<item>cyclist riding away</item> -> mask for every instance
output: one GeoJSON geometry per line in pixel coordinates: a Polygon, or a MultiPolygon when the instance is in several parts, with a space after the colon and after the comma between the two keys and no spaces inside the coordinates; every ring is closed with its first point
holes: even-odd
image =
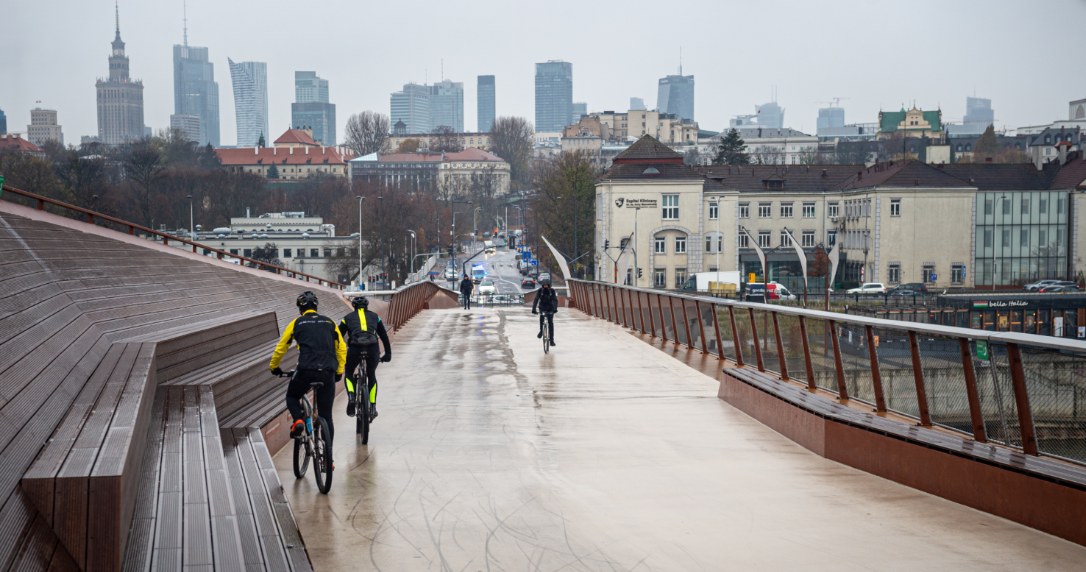
{"type": "Polygon", "coordinates": [[[544,320],[546,320],[549,330],[550,345],[555,347],[553,315],[558,312],[558,301],[556,292],[551,286],[551,280],[548,278],[541,281],[541,287],[537,294],[533,303],[532,312],[534,314],[540,313],[540,323],[539,332],[536,338],[542,338],[543,334],[544,320]]]}
{"type": "Polygon", "coordinates": [[[275,349],[269,365],[273,374],[280,375],[282,371],[279,366],[284,355],[293,342],[298,345],[300,353],[295,374],[289,382],[286,394],[286,405],[294,421],[291,427],[291,437],[299,437],[305,429],[303,408],[299,402],[309,388],[311,383],[322,383],[322,387],[315,389],[315,398],[320,417],[324,419],[329,429],[329,445],[334,437],[334,429],[331,415],[335,396],[335,384],[343,375],[347,351],[339,331],[332,319],[317,313],[318,298],[312,291],[306,291],[297,297],[296,304],[301,315],[287,325],[275,349]]]}
{"type": "Polygon", "coordinates": [[[463,307],[466,310],[470,310],[470,297],[474,287],[473,281],[467,274],[463,274],[463,278],[458,287],[462,297],[463,307]]]}
{"type": "Polygon", "coordinates": [[[355,416],[357,401],[355,387],[359,380],[352,378],[363,356],[366,360],[366,375],[370,385],[368,398],[370,402],[370,418],[376,418],[377,414],[376,406],[377,380],[375,372],[379,362],[391,362],[391,346],[384,324],[375,312],[368,310],[368,299],[359,295],[351,301],[355,311],[346,315],[339,324],[339,332],[347,340],[348,346],[344,381],[348,393],[347,416],[355,416]],[[378,337],[384,348],[384,356],[379,356],[378,337]]]}

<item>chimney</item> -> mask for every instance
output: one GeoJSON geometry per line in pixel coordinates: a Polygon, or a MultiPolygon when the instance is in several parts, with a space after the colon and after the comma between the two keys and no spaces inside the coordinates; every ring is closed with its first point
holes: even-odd
{"type": "Polygon", "coordinates": [[[1067,163],[1067,154],[1070,143],[1065,141],[1061,141],[1057,146],[1058,152],[1059,163],[1061,166],[1067,163]]]}

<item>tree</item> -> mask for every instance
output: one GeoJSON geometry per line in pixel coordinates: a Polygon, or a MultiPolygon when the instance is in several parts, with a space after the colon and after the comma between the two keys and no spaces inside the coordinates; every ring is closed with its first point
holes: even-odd
{"type": "Polygon", "coordinates": [[[512,182],[520,189],[531,185],[531,161],[534,144],[534,132],[532,126],[526,119],[519,117],[500,117],[495,120],[490,133],[490,151],[503,159],[510,164],[512,182]]]}
{"type": "Polygon", "coordinates": [[[277,266],[283,266],[282,262],[278,257],[278,248],[276,243],[269,242],[262,247],[254,248],[251,258],[258,261],[263,262],[277,266]]]}
{"type": "Polygon", "coordinates": [[[430,150],[437,152],[458,152],[463,150],[460,139],[453,128],[444,125],[438,127],[433,130],[433,134],[430,138],[430,150]]]}
{"type": "Polygon", "coordinates": [[[733,127],[726,134],[722,136],[716,150],[716,154],[713,160],[713,164],[740,165],[745,165],[750,163],[749,155],[746,152],[746,146],[738,131],[733,127]]]}
{"type": "Polygon", "coordinates": [[[377,152],[384,151],[389,135],[390,125],[388,116],[377,112],[367,110],[351,116],[347,122],[345,144],[351,151],[360,156],[368,155],[377,152]]]}
{"type": "Polygon", "coordinates": [[[128,179],[133,182],[135,186],[138,209],[144,223],[149,225],[153,225],[153,208],[155,183],[163,169],[162,158],[153,139],[145,138],[132,143],[128,148],[123,163],[128,179]]]}
{"type": "Polygon", "coordinates": [[[421,145],[419,140],[415,138],[409,138],[402,141],[397,148],[396,153],[413,153],[417,152],[421,145]]]}
{"type": "Polygon", "coordinates": [[[279,175],[277,167],[273,162],[269,167],[266,175],[268,179],[278,179],[279,175]]]}
{"type": "Polygon", "coordinates": [[[572,262],[571,269],[575,276],[583,276],[585,267],[591,268],[593,260],[582,255],[592,250],[594,228],[595,181],[599,174],[586,153],[578,151],[573,153],[564,153],[541,164],[538,179],[538,192],[533,207],[534,235],[544,236],[572,262]]]}
{"type": "Polygon", "coordinates": [[[1000,150],[999,144],[995,134],[993,125],[989,125],[974,145],[973,157],[976,162],[982,162],[987,158],[991,158],[998,154],[1000,150]]]}

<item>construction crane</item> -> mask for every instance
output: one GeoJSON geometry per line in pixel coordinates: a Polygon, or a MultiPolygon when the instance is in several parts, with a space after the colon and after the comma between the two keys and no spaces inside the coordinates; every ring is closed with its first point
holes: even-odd
{"type": "Polygon", "coordinates": [[[846,99],[850,99],[847,97],[832,97],[832,101],[820,101],[814,102],[820,104],[824,104],[829,107],[840,107],[840,101],[846,99]]]}

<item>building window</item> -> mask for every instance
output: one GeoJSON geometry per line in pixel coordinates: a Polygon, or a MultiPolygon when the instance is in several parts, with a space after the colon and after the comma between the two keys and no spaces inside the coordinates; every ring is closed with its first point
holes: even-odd
{"type": "Polygon", "coordinates": [[[1010,229],[1004,229],[1001,233],[1001,248],[1009,248],[1011,245],[1011,233],[1010,229]]]}
{"type": "Polygon", "coordinates": [[[1005,200],[1001,201],[1002,207],[1002,215],[1006,216],[1011,214],[1011,206],[1010,202],[1004,197],[1000,197],[1005,200]]]}
{"type": "Polygon", "coordinates": [[[654,254],[666,254],[666,238],[662,237],[654,237],[654,254]]]}
{"type": "Polygon", "coordinates": [[[890,217],[901,217],[901,199],[891,199],[890,204],[890,217]]]}
{"type": "Polygon", "coordinates": [[[891,262],[888,267],[888,275],[887,279],[889,283],[895,284],[900,283],[901,279],[901,267],[900,263],[896,262],[891,262]]]}
{"type": "Polygon", "coordinates": [[[243,256],[247,257],[251,257],[252,255],[252,249],[247,248],[243,250],[243,256]]]}
{"type": "Polygon", "coordinates": [[[772,203],[766,202],[762,202],[758,204],[758,214],[759,218],[771,218],[771,209],[772,203]]]}
{"type": "Polygon", "coordinates": [[[839,207],[838,202],[831,202],[827,204],[827,216],[832,217],[838,217],[839,207]]]}
{"type": "Polygon", "coordinates": [[[709,202],[709,212],[708,216],[709,220],[717,220],[719,217],[719,204],[716,202],[709,202]]]}
{"type": "Polygon", "coordinates": [[[931,264],[926,264],[922,266],[922,283],[934,283],[936,274],[935,271],[935,265],[931,264]]]}
{"type": "Polygon", "coordinates": [[[662,218],[665,220],[678,220],[679,216],[679,211],[678,207],[679,203],[679,195],[675,194],[666,194],[662,196],[662,218]]]}
{"type": "Polygon", "coordinates": [[[1047,196],[1043,196],[1039,198],[1039,209],[1041,213],[1047,213],[1048,207],[1048,200],[1047,196]]]}
{"type": "Polygon", "coordinates": [[[815,231],[803,231],[801,238],[801,245],[804,247],[815,247],[815,231]]]}
{"type": "Polygon", "coordinates": [[[745,219],[750,217],[749,212],[749,203],[738,203],[738,218],[745,219]]]}
{"type": "Polygon", "coordinates": [[[984,248],[993,248],[993,229],[985,229],[983,238],[984,248]]]}
{"type": "Polygon", "coordinates": [[[675,254],[682,254],[686,253],[686,236],[677,236],[674,241],[675,249],[675,254]]]}
{"type": "Polygon", "coordinates": [[[763,248],[767,248],[771,246],[771,231],[759,231],[758,236],[758,246],[763,248]]]}
{"type": "Polygon", "coordinates": [[[837,231],[832,229],[827,231],[827,245],[832,248],[836,243],[836,239],[837,231]]]}
{"type": "Polygon", "coordinates": [[[1030,203],[1031,201],[1029,196],[1023,196],[1021,200],[1021,205],[1020,210],[1022,215],[1030,215],[1030,203]]]}
{"type": "Polygon", "coordinates": [[[687,272],[686,268],[675,268],[675,277],[674,288],[681,289],[686,281],[687,276],[687,272]]]}
{"type": "Polygon", "coordinates": [[[804,202],[802,208],[802,214],[803,218],[815,218],[816,207],[815,203],[811,202],[804,202]]]}
{"type": "Polygon", "coordinates": [[[737,244],[739,248],[749,248],[749,238],[746,233],[740,232],[737,238],[737,244]]]}
{"type": "Polygon", "coordinates": [[[666,269],[656,268],[658,269],[654,269],[653,276],[653,284],[655,288],[666,288],[666,269]]]}
{"type": "Polygon", "coordinates": [[[712,247],[712,236],[706,235],[705,240],[705,253],[709,253],[713,252],[712,247]]]}
{"type": "Polygon", "coordinates": [[[965,280],[965,276],[966,268],[964,264],[957,263],[951,266],[952,273],[951,276],[951,280],[952,284],[958,285],[963,284],[965,280]]]}
{"type": "Polygon", "coordinates": [[[283,257],[288,259],[292,257],[292,249],[286,247],[283,251],[283,257]]]}
{"type": "Polygon", "coordinates": [[[791,218],[793,215],[793,203],[782,203],[780,206],[780,218],[791,218]]]}
{"type": "Polygon", "coordinates": [[[1021,229],[1020,234],[1020,248],[1025,249],[1029,249],[1030,237],[1030,229],[1021,229]]]}
{"type": "Polygon", "coordinates": [[[230,249],[229,252],[233,255],[238,255],[238,249],[230,249]]]}
{"type": "Polygon", "coordinates": [[[782,230],[779,235],[780,241],[780,246],[784,247],[793,245],[790,236],[786,231],[782,230]]]}
{"type": "Polygon", "coordinates": [[[984,202],[984,214],[987,216],[991,216],[993,213],[993,198],[986,198],[984,202]]]}
{"type": "Polygon", "coordinates": [[[313,249],[310,249],[310,257],[315,258],[319,257],[319,250],[315,248],[311,248],[313,249]]]}

